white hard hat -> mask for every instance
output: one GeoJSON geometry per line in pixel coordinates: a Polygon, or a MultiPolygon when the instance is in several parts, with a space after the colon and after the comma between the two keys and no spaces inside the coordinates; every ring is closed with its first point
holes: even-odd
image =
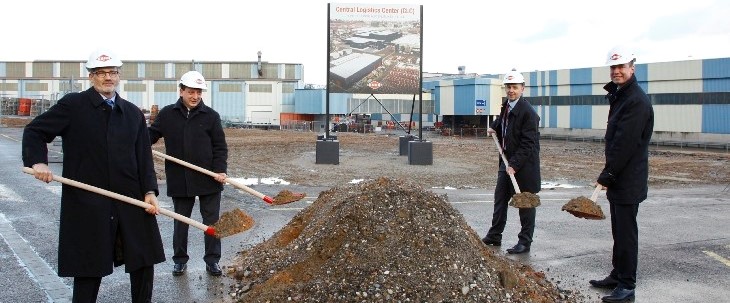
{"type": "Polygon", "coordinates": [[[202,74],[196,71],[189,71],[182,75],[179,83],[187,87],[200,89],[207,90],[207,86],[204,78],[202,74]]]}
{"type": "Polygon", "coordinates": [[[512,83],[524,84],[525,82],[524,76],[520,73],[515,70],[517,69],[512,69],[511,71],[507,72],[504,76],[503,80],[503,84],[514,84],[512,83]]]}
{"type": "Polygon", "coordinates": [[[104,49],[100,49],[95,51],[90,54],[85,66],[89,70],[102,67],[122,67],[122,61],[112,52],[104,49]]]}
{"type": "Polygon", "coordinates": [[[618,65],[628,63],[636,59],[634,52],[624,46],[616,46],[608,52],[606,61],[605,65],[608,66],[618,65]]]}

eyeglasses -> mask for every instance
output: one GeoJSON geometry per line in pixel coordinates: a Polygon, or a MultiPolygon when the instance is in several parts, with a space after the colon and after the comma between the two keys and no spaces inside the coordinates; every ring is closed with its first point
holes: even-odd
{"type": "Polygon", "coordinates": [[[96,71],[91,73],[95,75],[98,77],[104,78],[105,77],[108,75],[112,77],[115,77],[119,75],[119,71],[96,71]]]}

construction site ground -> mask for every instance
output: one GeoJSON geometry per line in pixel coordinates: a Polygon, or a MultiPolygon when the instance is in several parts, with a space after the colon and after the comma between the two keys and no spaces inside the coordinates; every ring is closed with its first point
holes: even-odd
{"type": "MultiPolygon", "coordinates": [[[[498,153],[491,139],[485,138],[443,136],[426,132],[423,137],[433,143],[433,165],[408,165],[408,156],[399,155],[399,137],[405,133],[336,133],[340,149],[338,165],[315,164],[316,134],[307,132],[236,129],[227,129],[226,133],[229,147],[229,174],[241,178],[276,178],[290,183],[287,187],[310,192],[308,200],[287,208],[301,211],[323,199],[327,203],[341,203],[320,194],[330,188],[351,186],[352,183],[373,181],[383,177],[408,181],[430,191],[444,195],[450,203],[470,202],[463,195],[477,195],[484,199],[473,205],[457,206],[478,236],[483,236],[491,219],[491,197],[496,177],[498,153]]],[[[544,188],[540,194],[545,204],[538,209],[538,229],[532,254],[520,256],[506,256],[501,248],[492,249],[495,253],[520,264],[532,266],[561,291],[565,302],[597,302],[605,292],[587,287],[587,278],[604,276],[610,269],[610,224],[608,220],[583,220],[558,210],[571,197],[590,196],[593,182],[603,167],[603,143],[542,140],[541,145],[541,163],[544,188]],[[560,265],[566,258],[565,254],[574,254],[573,259],[584,259],[592,272],[574,272],[560,265]],[[578,242],[587,242],[602,247],[597,251],[582,252],[578,242]],[[552,234],[543,236],[549,243],[540,243],[542,233],[552,234]],[[540,230],[557,226],[558,231],[540,230]]],[[[651,147],[649,187],[660,192],[695,186],[714,186],[722,195],[730,181],[730,154],[724,152],[661,147],[651,147]]],[[[267,260],[269,266],[281,266],[292,258],[290,248],[283,247],[272,251],[271,244],[241,245],[241,251],[228,264],[232,275],[260,263],[256,258],[267,260]]],[[[280,269],[270,271],[275,276],[261,277],[265,283],[259,286],[256,293],[281,294],[282,287],[296,288],[294,298],[303,301],[332,299],[315,292],[309,285],[295,284],[297,279],[282,281],[278,273],[280,269]]],[[[257,286],[250,278],[228,284],[229,289],[221,289],[221,298],[251,300],[243,292],[257,286]]],[[[519,221],[513,209],[504,237],[504,244],[507,248],[515,243],[519,221]]],[[[673,273],[665,285],[659,280],[645,284],[654,291],[661,290],[670,296],[661,298],[681,298],[681,294],[666,290],[665,286],[677,284],[673,273]]],[[[548,286],[543,297],[530,293],[531,299],[512,297],[517,302],[542,300],[549,302],[555,298],[548,286]]],[[[391,247],[372,255],[373,261],[393,262],[386,251],[396,252],[391,247]]],[[[644,209],[661,206],[662,199],[649,198],[644,209]]],[[[348,301],[363,299],[361,292],[352,290],[348,301]]],[[[533,281],[523,281],[525,294],[532,285],[543,285],[533,281]]],[[[269,235],[275,244],[283,236],[278,232],[269,235]]],[[[675,202],[665,208],[682,208],[681,202],[675,202]]],[[[599,202],[608,213],[604,193],[599,202]]],[[[291,230],[293,222],[288,222],[281,230],[291,230]]],[[[511,269],[517,272],[530,273],[532,269],[511,269]]],[[[416,288],[424,281],[416,281],[408,287],[416,288]]],[[[464,244],[456,249],[475,249],[464,244]]],[[[720,245],[728,241],[727,237],[720,237],[720,245]]],[[[390,236],[403,237],[397,230],[390,236]]],[[[645,294],[638,297],[650,302],[645,294]]],[[[340,267],[333,265],[332,274],[340,267]]],[[[298,267],[308,267],[303,261],[298,267]]],[[[387,300],[380,296],[376,301],[387,300]]],[[[348,254],[355,254],[350,247],[348,254]]]]}

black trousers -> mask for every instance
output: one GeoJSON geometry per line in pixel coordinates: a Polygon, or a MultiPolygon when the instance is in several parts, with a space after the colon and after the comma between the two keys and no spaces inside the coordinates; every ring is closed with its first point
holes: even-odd
{"type": "MultiPolygon", "coordinates": [[[[146,266],[130,273],[131,291],[132,303],[147,303],[151,302],[154,277],[154,266],[146,266]]],[[[91,303],[96,302],[102,278],[100,277],[74,277],[73,296],[72,303],[91,303]]]]}
{"type": "MultiPolygon", "coordinates": [[[[187,263],[189,259],[187,251],[189,225],[175,219],[174,223],[173,242],[174,254],[172,258],[174,263],[179,264],[187,263]]],[[[198,197],[200,202],[199,206],[203,224],[210,225],[216,223],[219,219],[221,192],[208,195],[202,195],[198,197]]],[[[221,240],[216,237],[204,235],[205,253],[204,260],[207,264],[214,263],[218,263],[221,257],[221,240]]],[[[184,216],[190,217],[195,203],[195,197],[173,197],[174,208],[175,212],[184,216]]]]}
{"type": "MultiPolygon", "coordinates": [[[[492,225],[487,234],[486,238],[492,240],[501,242],[502,238],[502,233],[506,225],[509,205],[508,204],[511,198],[515,193],[514,189],[509,176],[506,171],[499,170],[494,197],[494,208],[492,221],[492,225]]],[[[521,229],[518,235],[518,243],[528,247],[531,245],[535,227],[536,212],[536,208],[520,208],[519,213],[521,229]]]]}
{"type": "Polygon", "coordinates": [[[619,287],[630,289],[634,289],[636,284],[636,278],[638,259],[638,225],[636,220],[638,212],[639,204],[620,204],[610,203],[611,225],[613,240],[612,262],[613,268],[610,275],[619,282],[619,287]]]}

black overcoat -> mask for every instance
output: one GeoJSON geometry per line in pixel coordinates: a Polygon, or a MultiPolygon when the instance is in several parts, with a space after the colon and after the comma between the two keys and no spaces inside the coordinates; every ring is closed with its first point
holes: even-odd
{"type": "MultiPolygon", "coordinates": [[[[534,109],[527,100],[521,97],[510,111],[507,126],[507,144],[504,152],[510,166],[516,171],[515,178],[522,192],[538,193],[541,188],[541,181],[539,151],[540,147],[539,142],[539,124],[540,118],[534,109]]],[[[502,104],[499,118],[492,122],[491,128],[496,131],[497,136],[501,145],[503,140],[502,135],[502,120],[507,110],[507,103],[506,99],[502,104]]],[[[503,164],[500,156],[500,166],[503,164]]]]}
{"type": "MultiPolygon", "coordinates": [[[[139,108],[117,95],[115,107],[112,111],[93,87],[83,92],[67,94],[47,111],[34,119],[25,127],[22,145],[23,162],[26,168],[38,163],[47,163],[47,145],[57,136],[62,137],[63,157],[63,177],[105,189],[143,201],[145,192],[158,190],[145,118],[139,108]]],[[[164,261],[165,257],[156,217],[145,212],[143,208],[64,184],[62,190],[59,230],[58,275],[73,277],[99,277],[111,274],[114,266],[125,264],[125,271],[129,272],[164,261]],[[118,235],[122,245],[116,241],[118,235]]]]}
{"type": "MultiPolygon", "coordinates": [[[[228,151],[220,116],[216,111],[205,105],[203,101],[188,112],[180,97],[177,102],[161,109],[149,129],[150,139],[153,144],[161,138],[165,140],[166,154],[216,173],[225,173],[227,169],[227,163],[228,151]]],[[[223,185],[210,176],[170,161],[165,161],[165,165],[167,184],[167,194],[171,197],[192,197],[219,192],[223,190],[223,185]]]]}
{"type": "Polygon", "coordinates": [[[605,137],[605,166],[598,180],[599,184],[607,187],[607,198],[611,203],[624,204],[637,204],[646,199],[648,191],[648,174],[649,170],[648,155],[648,148],[653,131],[654,115],[652,106],[648,97],[638,84],[636,77],[632,76],[620,89],[612,82],[607,83],[604,88],[608,93],[607,98],[610,102],[610,106],[605,137]]]}

